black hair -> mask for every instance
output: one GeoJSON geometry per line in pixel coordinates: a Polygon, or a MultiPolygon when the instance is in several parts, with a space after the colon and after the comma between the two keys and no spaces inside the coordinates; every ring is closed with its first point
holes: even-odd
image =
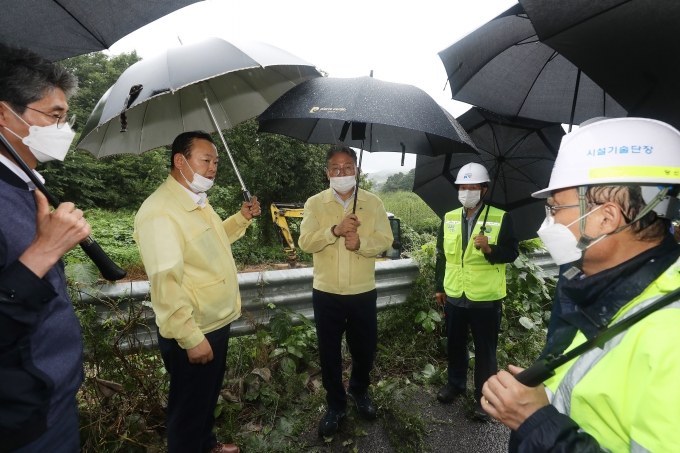
{"type": "Polygon", "coordinates": [[[345,153],[349,155],[354,161],[356,167],[357,163],[357,157],[356,153],[352,148],[345,146],[333,145],[328,150],[326,155],[326,159],[327,167],[333,155],[340,153],[345,153]]]}
{"type": "Polygon", "coordinates": [[[210,135],[204,131],[188,131],[190,132],[185,132],[177,136],[172,143],[171,164],[171,168],[175,169],[174,162],[174,156],[181,153],[187,160],[190,158],[193,146],[193,142],[198,139],[207,141],[214,145],[214,143],[210,135]]]}
{"type": "Polygon", "coordinates": [[[43,98],[51,91],[55,89],[61,89],[67,98],[74,94],[78,85],[77,78],[61,66],[53,63],[39,55],[27,49],[11,47],[0,43],[0,101],[4,101],[12,105],[17,114],[24,114],[26,106],[43,98]]]}

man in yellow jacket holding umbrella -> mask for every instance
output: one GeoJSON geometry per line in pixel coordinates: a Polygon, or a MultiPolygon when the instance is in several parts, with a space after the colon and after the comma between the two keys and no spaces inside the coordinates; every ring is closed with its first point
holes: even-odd
{"type": "MultiPolygon", "coordinates": [[[[643,118],[620,118],[594,122],[563,138],[548,189],[534,193],[535,197],[548,198],[545,222],[538,233],[557,264],[575,263],[564,275],[568,279],[561,290],[577,305],[577,311],[561,315],[562,327],[551,346],[550,354],[556,356],[573,349],[649,306],[665,294],[680,287],[680,247],[670,232],[671,219],[678,218],[678,192],[680,188],[680,132],[665,123],[643,118]]],[[[510,442],[510,451],[529,452],[559,451],[564,452],[677,452],[680,447],[680,328],[680,302],[676,301],[643,318],[604,343],[601,348],[593,348],[555,370],[555,375],[537,387],[525,387],[504,370],[485,382],[481,406],[491,415],[514,430],[510,442]]],[[[516,375],[521,369],[510,366],[510,371],[516,375]]]]}

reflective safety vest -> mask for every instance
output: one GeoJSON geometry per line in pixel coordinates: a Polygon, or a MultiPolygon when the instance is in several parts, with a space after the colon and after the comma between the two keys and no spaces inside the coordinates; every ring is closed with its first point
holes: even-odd
{"type": "MultiPolygon", "coordinates": [[[[680,452],[680,302],[676,301],[648,316],[606,343],[602,349],[595,348],[557,369],[555,376],[545,382],[550,403],[578,423],[581,428],[596,439],[606,452],[680,452]]],[[[663,295],[680,287],[680,259],[639,295],[620,310],[610,324],[630,316],[651,304],[663,295]]],[[[567,352],[586,341],[585,336],[579,331],[567,352]]]]}
{"type": "MultiPolygon", "coordinates": [[[[480,233],[487,207],[483,206],[469,240],[464,255],[462,249],[463,238],[462,224],[468,221],[463,218],[463,208],[457,209],[446,214],[444,221],[444,252],[446,260],[446,267],[444,281],[444,288],[447,295],[458,299],[464,293],[469,300],[482,302],[503,299],[506,295],[506,264],[490,264],[486,259],[482,251],[475,248],[473,238],[480,233]]],[[[498,237],[501,227],[504,211],[490,206],[486,224],[485,234],[489,239],[489,244],[497,244],[498,237]]]]}

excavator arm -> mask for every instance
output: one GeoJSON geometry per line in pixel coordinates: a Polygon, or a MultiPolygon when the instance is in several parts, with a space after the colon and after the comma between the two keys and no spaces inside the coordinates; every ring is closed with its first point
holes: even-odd
{"type": "Polygon", "coordinates": [[[304,203],[287,203],[273,202],[270,207],[273,220],[279,241],[283,248],[289,268],[295,268],[299,267],[298,256],[292,235],[289,228],[286,218],[302,218],[304,213],[304,203]]]}

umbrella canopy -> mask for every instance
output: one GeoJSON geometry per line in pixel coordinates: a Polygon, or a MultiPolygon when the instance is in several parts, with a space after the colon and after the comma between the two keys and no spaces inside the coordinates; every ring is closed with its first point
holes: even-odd
{"type": "Polygon", "coordinates": [[[63,0],[0,0],[0,41],[10,46],[27,48],[53,61],[109,48],[114,43],[126,35],[147,24],[176,10],[199,1],[198,0],[63,0]]]}
{"type": "Polygon", "coordinates": [[[352,78],[317,78],[296,86],[274,103],[258,117],[260,132],[269,132],[290,136],[308,143],[338,144],[343,142],[347,145],[372,152],[384,151],[421,154],[433,156],[449,153],[475,153],[474,145],[463,129],[451,115],[422,90],[413,86],[382,81],[369,77],[352,78]]]}
{"type": "Polygon", "coordinates": [[[127,69],[99,101],[86,124],[77,147],[90,152],[96,157],[127,153],[138,154],[171,143],[177,135],[184,131],[201,130],[215,132],[232,127],[259,114],[280,96],[295,85],[320,75],[314,66],[278,48],[258,42],[231,43],[218,38],[211,38],[199,43],[172,48],[154,57],[142,60],[127,69]],[[121,122],[126,122],[127,132],[121,132],[121,122]],[[122,111],[126,113],[124,121],[117,121],[122,111]],[[218,126],[213,124],[212,113],[218,126]]]}
{"type": "Polygon", "coordinates": [[[559,52],[580,68],[629,112],[629,116],[640,116],[661,120],[680,128],[680,85],[677,80],[680,69],[680,36],[677,31],[680,20],[680,3],[675,0],[612,0],[596,2],[585,0],[520,0],[533,24],[542,42],[559,52]]]}
{"type": "Polygon", "coordinates": [[[435,157],[418,156],[413,190],[441,217],[446,213],[461,206],[455,184],[457,173],[462,166],[471,162],[480,163],[488,169],[491,180],[486,202],[506,211],[512,216],[517,237],[521,240],[536,237],[536,232],[545,217],[544,202],[531,197],[531,193],[548,185],[550,175],[564,131],[560,124],[521,119],[510,121],[485,110],[474,107],[458,118],[481,153],[477,156],[451,155],[435,157]]]}
{"type": "Polygon", "coordinates": [[[551,122],[576,124],[597,116],[620,117],[626,115],[626,111],[577,67],[552,48],[539,41],[533,26],[520,4],[518,4],[439,53],[446,70],[453,98],[494,112],[509,119],[528,118],[551,122]]]}

